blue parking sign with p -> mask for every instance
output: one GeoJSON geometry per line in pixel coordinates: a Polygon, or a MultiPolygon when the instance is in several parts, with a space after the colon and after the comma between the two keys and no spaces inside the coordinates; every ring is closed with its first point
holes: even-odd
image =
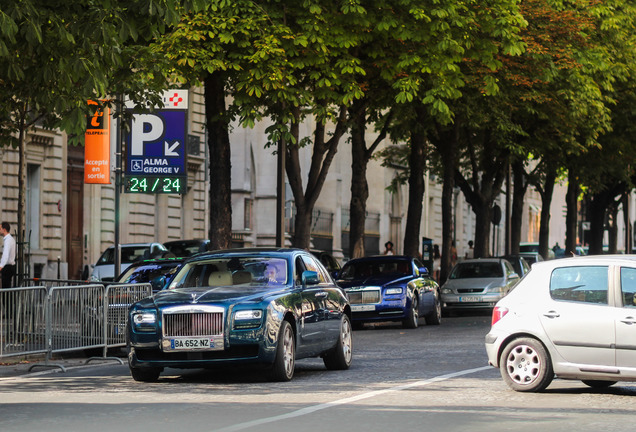
{"type": "Polygon", "coordinates": [[[130,130],[127,136],[125,177],[126,177],[126,192],[153,192],[183,193],[180,187],[174,188],[174,185],[185,185],[187,176],[186,167],[187,109],[187,91],[181,90],[166,91],[164,97],[165,105],[164,109],[153,112],[133,112],[130,130]]]}

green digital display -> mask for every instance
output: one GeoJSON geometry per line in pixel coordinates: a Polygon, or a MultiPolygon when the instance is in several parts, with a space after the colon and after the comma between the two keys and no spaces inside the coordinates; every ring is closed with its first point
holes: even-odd
{"type": "Polygon", "coordinates": [[[124,193],[149,193],[156,194],[160,193],[173,194],[186,194],[186,177],[180,176],[124,176],[124,193]]]}

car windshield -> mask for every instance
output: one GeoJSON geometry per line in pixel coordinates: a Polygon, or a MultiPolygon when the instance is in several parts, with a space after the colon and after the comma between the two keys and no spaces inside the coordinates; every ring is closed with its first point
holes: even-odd
{"type": "Polygon", "coordinates": [[[457,264],[450,275],[450,279],[480,278],[490,278],[503,277],[503,272],[501,264],[497,262],[472,262],[470,263],[461,263],[457,264]]]}
{"type": "Polygon", "coordinates": [[[118,278],[118,282],[125,283],[147,283],[152,281],[159,277],[164,276],[169,277],[175,273],[180,265],[180,262],[176,261],[174,262],[152,263],[143,264],[138,266],[130,267],[118,278]]]}
{"type": "Polygon", "coordinates": [[[286,260],[281,258],[266,257],[262,256],[240,257],[233,256],[192,262],[185,265],[172,282],[169,288],[229,286],[237,285],[260,286],[275,286],[280,287],[288,284],[290,280],[289,276],[290,272],[286,260]]]}
{"type": "Polygon", "coordinates": [[[380,276],[389,275],[397,277],[409,276],[412,275],[412,270],[409,261],[403,260],[379,260],[377,261],[362,261],[349,263],[344,266],[340,275],[340,279],[346,280],[350,280],[375,276],[380,276]]]}

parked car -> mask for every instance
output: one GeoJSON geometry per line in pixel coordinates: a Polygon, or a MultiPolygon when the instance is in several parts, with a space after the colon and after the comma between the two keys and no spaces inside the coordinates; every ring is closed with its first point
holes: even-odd
{"type": "Polygon", "coordinates": [[[338,272],[341,270],[341,266],[339,262],[329,253],[324,251],[312,250],[311,253],[318,258],[328,271],[332,277],[337,277],[338,272]]]}
{"type": "Polygon", "coordinates": [[[544,261],[544,259],[540,253],[536,252],[521,252],[520,254],[526,261],[531,267],[533,263],[544,261]]]}
{"type": "Polygon", "coordinates": [[[192,240],[181,240],[169,241],[164,243],[167,249],[177,257],[189,257],[196,254],[208,251],[210,242],[209,239],[194,239],[192,240]]]}
{"type": "Polygon", "coordinates": [[[115,281],[117,283],[150,283],[152,287],[153,293],[165,289],[170,283],[185,260],[184,258],[164,258],[158,259],[146,260],[132,263],[115,281]]]}
{"type": "Polygon", "coordinates": [[[521,278],[530,271],[531,267],[523,255],[508,255],[500,257],[507,260],[511,263],[514,270],[521,278]]]}
{"type": "MultiPolygon", "coordinates": [[[[160,258],[168,252],[167,248],[162,243],[134,243],[132,244],[123,244],[120,248],[121,261],[120,270],[122,272],[128,268],[133,262],[153,258],[160,258]]],[[[93,268],[90,278],[91,281],[103,281],[112,282],[114,279],[114,264],[115,250],[112,245],[104,251],[93,268]]]]}
{"type": "MultiPolygon", "coordinates": [[[[522,254],[539,254],[539,242],[523,242],[519,244],[519,252],[522,254]]],[[[548,249],[548,255],[547,260],[554,259],[555,257],[554,251],[552,249],[548,249]]],[[[541,257],[544,258],[546,257],[541,257]]]]}
{"type": "Polygon", "coordinates": [[[418,326],[420,316],[424,317],[427,324],[439,325],[441,321],[440,295],[438,284],[428,275],[428,271],[419,260],[408,256],[375,256],[350,260],[343,267],[337,280],[338,285],[345,289],[351,305],[353,324],[360,327],[366,322],[381,321],[401,321],[404,328],[414,328],[418,326]]]}
{"type": "Polygon", "coordinates": [[[493,308],[497,302],[511,291],[519,281],[519,277],[508,260],[499,258],[468,259],[458,263],[452,269],[448,279],[443,285],[441,290],[442,306],[444,311],[486,308],[493,308]]]}
{"type": "Polygon", "coordinates": [[[499,369],[506,384],[516,391],[527,392],[541,391],[549,385],[555,376],[565,379],[581,380],[591,387],[607,387],[618,381],[636,381],[636,351],[634,342],[636,321],[636,260],[635,256],[616,255],[579,257],[542,262],[534,265],[532,270],[508,296],[499,301],[493,311],[492,326],[485,340],[489,363],[499,369]]]}
{"type": "Polygon", "coordinates": [[[351,308],[342,290],[335,284],[325,268],[315,257],[306,251],[293,249],[236,249],[207,253],[187,260],[166,289],[131,306],[128,319],[129,365],[132,377],[138,381],[156,381],[164,367],[185,368],[212,368],[229,364],[250,364],[264,366],[273,380],[284,381],[292,379],[296,359],[321,356],[327,369],[348,369],[352,360],[351,308]]]}

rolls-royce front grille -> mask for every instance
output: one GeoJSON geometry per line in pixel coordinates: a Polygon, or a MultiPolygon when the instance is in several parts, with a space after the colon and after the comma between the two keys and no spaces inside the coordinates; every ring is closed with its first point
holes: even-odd
{"type": "Polygon", "coordinates": [[[165,337],[190,336],[210,336],[223,334],[223,313],[218,312],[210,313],[196,312],[198,313],[172,313],[163,315],[163,332],[165,337]]]}
{"type": "Polygon", "coordinates": [[[365,291],[351,291],[347,293],[349,300],[350,304],[357,304],[380,303],[380,290],[367,290],[365,291]]]}

